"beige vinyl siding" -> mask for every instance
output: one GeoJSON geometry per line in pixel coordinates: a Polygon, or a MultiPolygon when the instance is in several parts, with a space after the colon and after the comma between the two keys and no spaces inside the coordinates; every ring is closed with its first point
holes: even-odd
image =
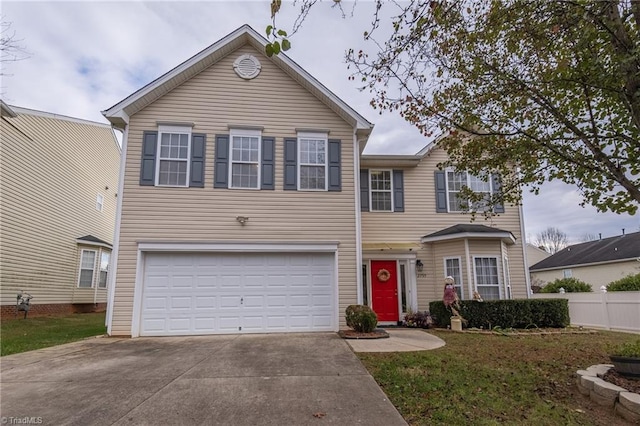
{"type": "Polygon", "coordinates": [[[342,325],[345,307],[356,302],[356,237],[353,156],[353,128],[253,48],[244,46],[131,117],[127,151],[114,308],[112,330],[113,335],[130,335],[131,331],[138,242],[162,241],[181,242],[212,242],[216,241],[273,242],[297,241],[302,242],[339,241],[339,310],[342,325]],[[176,188],[139,186],[142,133],[146,130],[156,130],[158,121],[195,123],[192,132],[207,134],[204,188],[176,188]],[[275,137],[275,190],[250,190],[213,188],[215,134],[229,134],[228,125],[264,126],[262,135],[275,137]],[[296,128],[330,130],[329,138],[342,140],[342,192],[283,191],[283,137],[296,138],[296,128]],[[241,54],[254,54],[263,65],[260,75],[252,80],[242,80],[233,71],[232,62],[241,54]],[[249,222],[243,226],[234,219],[239,215],[249,217],[249,222]]]}
{"type": "Polygon", "coordinates": [[[112,130],[107,126],[63,118],[54,118],[16,108],[17,118],[2,117],[0,121],[0,298],[2,304],[14,304],[17,291],[24,290],[33,295],[33,304],[71,303],[77,282],[79,252],[76,238],[91,234],[105,241],[113,242],[120,152],[112,130]],[[96,196],[100,193],[104,195],[103,212],[96,211],[96,196]]]}
{"type": "Polygon", "coordinates": [[[592,286],[593,291],[599,291],[600,287],[625,277],[626,276],[640,273],[640,262],[634,259],[629,261],[587,266],[578,266],[568,267],[547,271],[532,271],[532,285],[537,285],[542,286],[554,280],[564,278],[563,273],[564,268],[572,270],[572,277],[583,281],[592,286]]]}
{"type": "MultiPolygon", "coordinates": [[[[506,205],[503,213],[486,221],[481,214],[476,217],[475,222],[471,222],[471,215],[459,213],[436,213],[434,172],[438,170],[437,164],[446,160],[446,151],[436,148],[421,160],[417,167],[404,168],[404,212],[362,212],[362,235],[363,243],[391,242],[420,244],[421,237],[457,224],[472,223],[484,225],[510,231],[516,237],[516,245],[506,245],[513,298],[526,298],[527,294],[519,210],[518,206],[506,205]]],[[[463,258],[463,272],[466,287],[468,287],[463,240],[460,240],[461,251],[450,250],[448,243],[424,244],[422,249],[417,252],[417,257],[424,262],[423,257],[429,260],[435,269],[435,276],[426,270],[417,280],[419,309],[428,309],[428,301],[438,300],[442,297],[443,275],[437,271],[443,271],[442,256],[459,256],[463,258]],[[444,254],[439,254],[440,246],[448,248],[442,250],[444,254]]],[[[474,248],[483,249],[483,244],[475,246],[470,239],[470,256],[481,254],[474,248]]],[[[500,242],[496,240],[491,243],[496,247],[491,249],[499,258],[501,264],[500,242]]],[[[361,168],[368,169],[376,169],[363,161],[361,168]]]]}

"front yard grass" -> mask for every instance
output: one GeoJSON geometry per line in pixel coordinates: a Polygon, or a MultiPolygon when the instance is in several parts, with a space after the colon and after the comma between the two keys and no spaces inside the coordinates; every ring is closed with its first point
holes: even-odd
{"type": "Polygon", "coordinates": [[[105,319],[105,313],[87,313],[58,317],[36,317],[24,319],[10,319],[2,320],[0,327],[0,356],[28,351],[76,341],[88,337],[106,334],[105,319]]]}
{"type": "Polygon", "coordinates": [[[638,337],[630,334],[607,332],[592,334],[533,335],[515,336],[472,334],[430,330],[435,335],[446,341],[446,347],[430,351],[395,353],[359,353],[359,357],[407,422],[412,425],[431,424],[459,424],[488,425],[499,424],[560,425],[608,425],[627,424],[620,418],[615,416],[612,409],[595,405],[577,391],[573,375],[576,371],[594,364],[609,363],[607,346],[628,341],[638,337]]]}

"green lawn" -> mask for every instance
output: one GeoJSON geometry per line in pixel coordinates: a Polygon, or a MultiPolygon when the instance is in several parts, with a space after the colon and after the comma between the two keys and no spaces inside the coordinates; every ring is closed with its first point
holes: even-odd
{"type": "Polygon", "coordinates": [[[12,319],[2,320],[0,327],[0,356],[23,352],[80,340],[87,337],[101,335],[106,333],[105,320],[105,313],[89,313],[85,314],[76,314],[60,317],[36,317],[24,319],[12,319]]]}
{"type": "Polygon", "coordinates": [[[420,352],[357,354],[408,423],[414,425],[426,424],[477,425],[511,424],[546,425],[606,425],[625,424],[613,414],[612,409],[597,406],[578,393],[573,375],[576,371],[597,363],[608,363],[607,346],[631,340],[638,336],[623,333],[601,332],[594,334],[581,334],[514,336],[488,335],[429,331],[446,341],[446,346],[436,350],[420,352]]]}

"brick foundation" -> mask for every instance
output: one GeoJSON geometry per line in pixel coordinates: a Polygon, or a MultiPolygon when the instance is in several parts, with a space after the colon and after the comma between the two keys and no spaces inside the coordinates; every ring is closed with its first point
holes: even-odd
{"type": "MultiPolygon", "coordinates": [[[[105,312],[106,308],[106,303],[101,303],[95,304],[90,303],[86,304],[32,304],[27,317],[52,316],[61,316],[76,313],[105,312]]],[[[0,318],[5,319],[20,318],[24,318],[24,311],[16,312],[16,305],[2,305],[0,308],[0,318]]]]}

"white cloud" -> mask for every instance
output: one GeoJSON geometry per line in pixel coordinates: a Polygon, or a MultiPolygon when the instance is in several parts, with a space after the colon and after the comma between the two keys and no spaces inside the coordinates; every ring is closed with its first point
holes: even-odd
{"type": "MultiPolygon", "coordinates": [[[[3,99],[10,104],[98,121],[106,122],[100,112],[119,101],[240,26],[247,23],[261,33],[269,22],[269,2],[221,2],[217,1],[197,2],[24,2],[2,1],[2,18],[13,23],[13,28],[32,56],[28,59],[6,65],[2,72],[9,74],[1,83],[3,99]]],[[[350,47],[357,48],[363,47],[362,33],[369,29],[374,3],[359,1],[354,16],[343,20],[332,2],[320,2],[312,12],[298,34],[294,36],[289,56],[369,120],[376,124],[366,153],[414,154],[430,141],[396,114],[380,113],[369,106],[370,93],[358,91],[359,82],[347,80],[350,73],[344,62],[345,51],[350,47]]],[[[540,196],[526,195],[524,205],[527,233],[533,235],[548,226],[558,226],[575,240],[585,233],[602,233],[604,237],[619,234],[624,227],[628,233],[640,229],[640,215],[632,216],[597,213],[593,207],[579,208],[580,196],[570,187],[555,182],[544,186],[540,196]]],[[[297,13],[290,2],[284,2],[279,22],[290,25],[297,13]]],[[[345,11],[350,14],[350,5],[345,3],[345,11]]]]}

